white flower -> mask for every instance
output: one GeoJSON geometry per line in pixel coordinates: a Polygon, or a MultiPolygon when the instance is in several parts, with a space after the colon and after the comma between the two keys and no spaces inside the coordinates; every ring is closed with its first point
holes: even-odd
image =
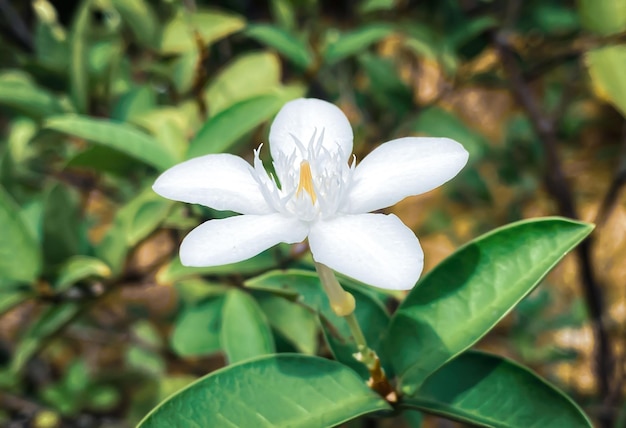
{"type": "Polygon", "coordinates": [[[453,178],[467,162],[468,153],[458,142],[445,138],[401,138],[382,144],[356,165],[352,157],[353,135],[349,122],[339,108],[322,100],[312,99],[299,99],[287,103],[277,115],[271,127],[269,140],[277,181],[266,172],[259,157],[260,148],[255,151],[254,168],[240,157],[229,154],[206,155],[182,163],[166,171],[158,178],[153,187],[158,194],[174,200],[200,204],[219,210],[231,210],[243,215],[207,221],[190,232],[181,244],[180,255],[183,264],[189,266],[213,266],[237,262],[250,258],[279,243],[298,243],[308,237],[310,248],[315,261],[367,284],[386,289],[411,289],[419,278],[423,265],[423,253],[417,238],[395,215],[373,214],[369,212],[391,206],[408,196],[427,192],[453,178]]]}

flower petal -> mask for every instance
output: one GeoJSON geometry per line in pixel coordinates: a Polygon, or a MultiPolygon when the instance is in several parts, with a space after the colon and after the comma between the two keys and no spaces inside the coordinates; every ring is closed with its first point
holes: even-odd
{"type": "Polygon", "coordinates": [[[314,224],[309,235],[310,248],[315,260],[341,273],[363,282],[380,288],[402,290],[411,289],[419,279],[423,266],[423,252],[417,238],[412,231],[394,215],[374,214],[361,214],[338,217],[328,221],[321,221],[314,224]]]}
{"type": "Polygon", "coordinates": [[[215,220],[209,220],[191,231],[183,240],[180,250],[181,263],[186,266],[217,266],[246,260],[281,242],[290,243],[300,242],[305,239],[308,232],[308,226],[295,218],[285,216],[281,214],[272,214],[268,215],[244,215],[215,220]]]}
{"type": "Polygon", "coordinates": [[[153,190],[160,195],[167,198],[188,203],[198,203],[219,210],[229,210],[244,214],[267,214],[275,211],[268,204],[262,194],[258,183],[253,176],[254,170],[246,161],[239,157],[229,154],[213,154],[192,159],[172,167],[159,176],[153,186],[153,190]]]}
{"type": "Polygon", "coordinates": [[[408,137],[390,141],[379,146],[363,159],[354,171],[352,187],[349,191],[347,209],[351,213],[364,213],[391,206],[408,196],[421,194],[433,189],[452,179],[467,163],[468,153],[462,145],[448,138],[426,138],[408,137]]]}
{"type": "Polygon", "coordinates": [[[333,104],[317,99],[305,99],[301,98],[286,103],[279,112],[273,122],[269,133],[270,149],[272,157],[275,161],[281,156],[289,157],[296,151],[296,162],[302,161],[303,155],[297,147],[294,137],[308,150],[310,142],[316,143],[323,133],[322,147],[333,153],[337,152],[339,146],[346,162],[352,153],[353,141],[353,133],[349,121],[341,110],[333,104]],[[315,134],[315,140],[311,140],[315,134]]]}

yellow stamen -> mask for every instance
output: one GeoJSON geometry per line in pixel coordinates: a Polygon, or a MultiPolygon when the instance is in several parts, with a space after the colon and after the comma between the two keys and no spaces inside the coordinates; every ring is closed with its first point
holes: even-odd
{"type": "Polygon", "coordinates": [[[317,197],[315,192],[312,174],[309,162],[303,159],[300,166],[300,171],[299,182],[297,190],[296,195],[300,195],[303,190],[307,192],[311,198],[312,203],[315,204],[317,197]]]}

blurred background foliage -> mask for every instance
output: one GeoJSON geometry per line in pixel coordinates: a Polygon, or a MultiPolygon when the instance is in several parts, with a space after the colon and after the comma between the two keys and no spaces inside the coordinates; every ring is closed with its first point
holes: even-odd
{"type": "MultiPolygon", "coordinates": [[[[626,177],[626,3],[619,0],[420,0],[262,0],[148,0],[0,1],[0,425],[12,427],[130,427],[163,398],[198,377],[239,357],[225,341],[239,328],[253,328],[261,349],[328,355],[317,316],[307,307],[249,287],[235,294],[227,292],[279,267],[311,268],[304,245],[281,246],[240,264],[204,269],[182,268],[176,254],[183,235],[204,220],[229,214],[173,202],[157,197],[149,188],[159,172],[187,158],[210,153],[233,152],[251,160],[253,148],[266,141],[270,120],[286,101],[305,95],[335,102],[348,116],[355,130],[355,154],[360,160],[379,143],[405,135],[446,136],[459,140],[470,152],[470,163],[456,180],[426,195],[407,199],[392,209],[421,237],[428,270],[466,241],[497,226],[524,218],[560,214],[598,223],[592,239],[568,258],[478,346],[527,364],[571,394],[600,426],[626,426],[626,408],[623,402],[626,311],[626,204],[620,192],[626,177]]],[[[441,420],[413,414],[388,426],[445,426],[441,420]]],[[[402,294],[374,296],[393,310],[402,294]]],[[[368,420],[352,422],[350,426],[374,426],[368,420]]]]}

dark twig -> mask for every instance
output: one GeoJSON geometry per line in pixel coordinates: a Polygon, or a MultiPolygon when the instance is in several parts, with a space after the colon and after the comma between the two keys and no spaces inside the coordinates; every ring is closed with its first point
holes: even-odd
{"type": "MultiPolygon", "coordinates": [[[[536,133],[542,144],[546,158],[545,184],[548,191],[556,201],[561,214],[574,219],[578,218],[573,196],[564,175],[558,152],[556,133],[553,120],[544,113],[523,76],[516,54],[510,45],[504,33],[497,33],[493,39],[504,70],[510,81],[511,90],[519,103],[528,116],[536,133]]],[[[596,279],[591,258],[592,239],[588,238],[579,245],[576,252],[581,272],[583,293],[588,307],[595,339],[596,365],[595,369],[601,396],[605,397],[610,393],[614,362],[609,337],[602,318],[604,311],[604,305],[601,289],[596,279]]],[[[611,427],[613,419],[612,409],[605,409],[599,416],[602,427],[611,427]]]]}
{"type": "Polygon", "coordinates": [[[611,211],[614,207],[621,190],[626,183],[626,122],[624,122],[621,145],[618,164],[614,177],[604,198],[598,212],[595,223],[599,226],[603,225],[609,216],[611,211]]]}

